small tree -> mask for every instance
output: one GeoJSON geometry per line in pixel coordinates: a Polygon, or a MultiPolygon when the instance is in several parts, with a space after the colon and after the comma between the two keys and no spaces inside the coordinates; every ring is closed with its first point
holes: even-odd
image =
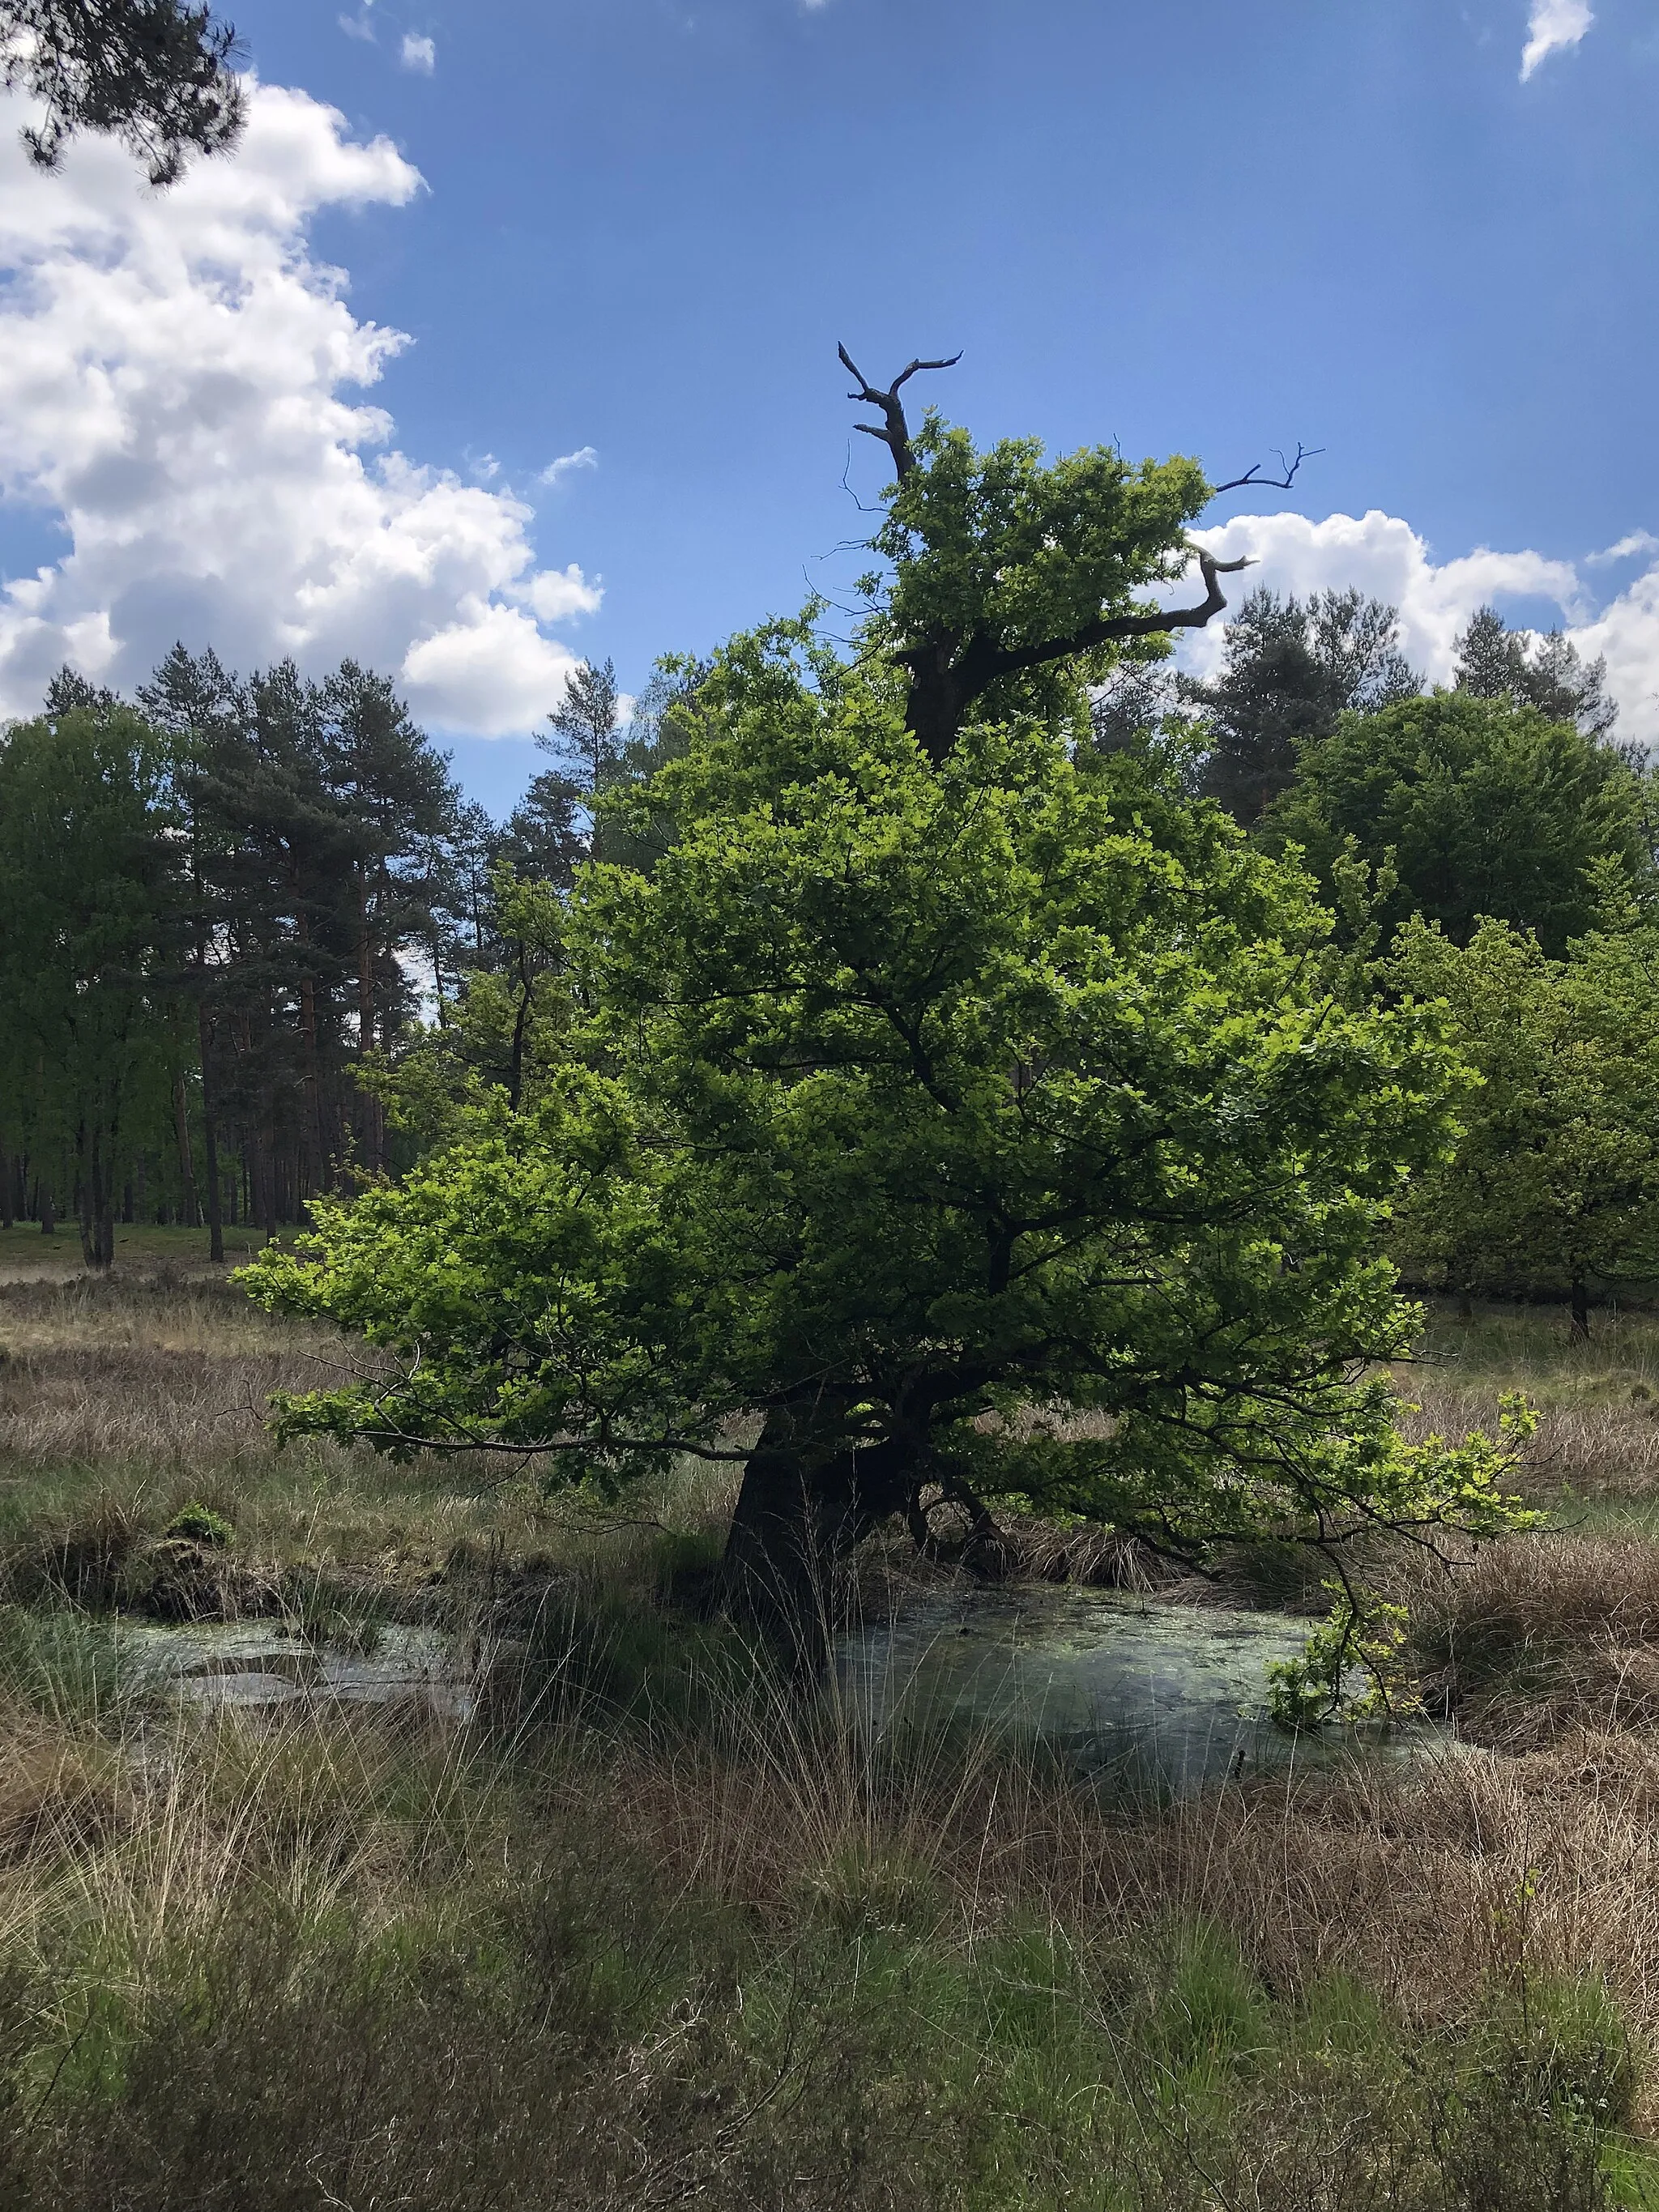
{"type": "Polygon", "coordinates": [[[1589,1280],[1652,1277],[1659,1269],[1659,954],[1651,931],[1634,927],[1598,932],[1573,945],[1565,961],[1549,960],[1533,937],[1487,920],[1463,948],[1419,921],[1402,932],[1391,968],[1402,988],[1449,1008],[1460,1046],[1482,1081],[1462,1110],[1464,1129],[1455,1155],[1420,1179],[1401,1215],[1401,1252],[1410,1262],[1468,1295],[1504,1283],[1553,1279],[1569,1287],[1574,1334],[1589,1333],[1589,1280]]]}
{"type": "Polygon", "coordinates": [[[265,1300],[337,1320],[404,1355],[395,1381],[285,1401],[282,1428],[367,1437],[391,1452],[483,1446],[615,1484],[683,1451],[742,1464],[724,1583],[732,1606],[815,1652],[848,1548],[892,1515],[932,1547],[943,1513],[983,1544],[998,1498],[1095,1516],[1179,1554],[1264,1530],[1334,1542],[1370,1526],[1500,1525],[1497,1450],[1404,1447],[1373,1364],[1404,1350],[1415,1327],[1376,1243],[1407,1170],[1437,1155],[1455,1082],[1432,1014],[1346,1010],[1318,984],[1326,922],[1304,877],[1249,847],[1226,818],[1159,781],[1155,760],[1102,757],[1090,744],[1086,690],[1116,641],[1199,621],[1222,601],[1212,561],[1202,605],[1160,614],[1138,596],[1189,560],[1182,530],[1208,492],[1194,463],[1128,465],[1109,451],[1044,464],[1024,441],[981,453],[933,418],[912,445],[895,387],[877,394],[899,477],[878,544],[893,568],[857,658],[845,662],[800,622],[733,639],[684,708],[689,748],[623,806],[674,828],[651,873],[594,866],[580,876],[564,928],[570,991],[566,1055],[518,1111],[481,1099],[465,1135],[393,1188],[323,1208],[308,1255],[265,1257],[251,1279],[265,1300]]]}
{"type": "Polygon", "coordinates": [[[1462,690],[1402,701],[1374,714],[1341,716],[1331,732],[1302,746],[1297,783],[1273,807],[1266,826],[1274,842],[1299,844],[1328,886],[1336,859],[1344,852],[1395,878],[1382,918],[1391,929],[1416,912],[1464,943],[1484,915],[1534,930],[1552,957],[1594,923],[1597,902],[1593,872],[1607,859],[1632,886],[1649,881],[1651,872],[1645,787],[1618,751],[1506,695],[1488,697],[1462,690]]]}

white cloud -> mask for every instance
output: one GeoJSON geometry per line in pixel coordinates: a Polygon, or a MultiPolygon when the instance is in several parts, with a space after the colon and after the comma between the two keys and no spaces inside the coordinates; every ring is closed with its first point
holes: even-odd
{"type": "Polygon", "coordinates": [[[178,636],[246,668],[290,653],[313,672],[349,653],[399,677],[416,712],[456,732],[495,734],[532,728],[559,695],[574,654],[540,628],[595,608],[599,592],[575,568],[538,571],[528,507],[505,489],[470,483],[387,448],[393,425],[384,410],[343,395],[374,384],[406,338],[351,314],[343,274],[311,258],[307,224],[321,208],[407,204],[422,187],[418,173],[384,139],[354,143],[340,114],[299,92],[252,84],[247,137],[234,160],[197,163],[168,194],[148,193],[119,148],[88,139],[53,177],[28,167],[9,119],[0,119],[0,495],[56,514],[70,543],[60,560],[0,587],[0,714],[33,711],[47,677],[64,660],[118,686],[138,682],[178,636]]]}
{"type": "Polygon", "coordinates": [[[1554,52],[1576,49],[1595,20],[1587,0],[1532,0],[1528,24],[1528,38],[1522,54],[1521,74],[1522,82],[1528,80],[1541,63],[1554,52]]]}
{"type": "Polygon", "coordinates": [[[597,469],[600,459],[597,449],[588,444],[570,453],[558,457],[541,472],[538,480],[544,484],[556,486],[568,474],[578,471],[597,469]]]}
{"type": "Polygon", "coordinates": [[[403,66],[416,72],[431,75],[435,68],[435,43],[430,36],[406,32],[402,40],[400,56],[403,66]]]}
{"type": "Polygon", "coordinates": [[[338,27],[349,37],[368,43],[375,43],[376,34],[369,12],[372,0],[365,0],[362,12],[356,17],[342,14],[337,19],[338,27]]]}
{"type": "MultiPolygon", "coordinates": [[[[1237,517],[1219,527],[1193,532],[1195,541],[1223,560],[1247,556],[1258,565],[1223,582],[1234,605],[1258,585],[1303,596],[1328,588],[1353,587],[1399,608],[1402,650],[1432,684],[1451,681],[1456,637],[1481,605],[1522,598],[1546,599],[1559,610],[1565,635],[1587,657],[1606,656],[1611,690],[1621,710],[1620,734],[1650,745],[1659,744],[1659,561],[1654,561],[1629,586],[1600,606],[1580,572],[1601,563],[1659,551],[1659,541],[1645,532],[1632,532],[1613,547],[1571,563],[1528,550],[1505,552],[1486,548],[1437,562],[1423,538],[1402,520],[1373,510],[1360,519],[1338,514],[1316,522],[1295,513],[1237,517]]],[[[1207,674],[1220,660],[1224,630],[1218,622],[1190,638],[1182,653],[1184,665],[1207,674]]],[[[1191,596],[1190,581],[1164,594],[1171,605],[1191,596]]]]}
{"type": "Polygon", "coordinates": [[[1583,556],[1585,565],[1596,566],[1614,564],[1642,554],[1659,553],[1659,538],[1646,530],[1638,530],[1626,535],[1609,548],[1583,556]]]}

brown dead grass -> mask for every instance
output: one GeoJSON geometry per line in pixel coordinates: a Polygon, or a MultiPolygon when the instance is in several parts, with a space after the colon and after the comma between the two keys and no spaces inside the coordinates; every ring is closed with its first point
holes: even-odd
{"type": "MultiPolygon", "coordinates": [[[[1049,1769],[960,1737],[889,1758],[844,1720],[808,1723],[787,1699],[752,1691],[679,1734],[570,1726],[548,1741],[508,1747],[538,1763],[522,1785],[583,1813],[675,1893],[707,1893],[788,1927],[815,1898],[866,1889],[874,1915],[932,1904],[965,1936],[1022,1915],[1085,1933],[1197,1916],[1232,1931],[1273,1990],[1292,1996],[1338,1972],[1358,1976],[1426,2025],[1456,2023],[1496,1975],[1527,1970],[1605,1978],[1650,2049],[1659,2050],[1659,1545],[1638,1535],[1565,1532],[1492,1547],[1449,1578],[1418,1575],[1411,1589],[1423,1651],[1474,1748],[1419,1766],[1376,1765],[1224,1791],[1159,1814],[1115,1815],[1049,1769]]],[[[649,1504],[562,1520],[522,1503],[470,1499],[447,1469],[429,1481],[344,1455],[278,1465],[257,1421],[264,1391],[313,1379],[307,1334],[258,1315],[222,1290],[166,1279],[145,1284],[20,1285],[0,1296],[0,1471],[20,1505],[66,1460],[92,1472],[51,1498],[35,1521],[119,1533],[183,1486],[232,1512],[243,1542],[382,1565],[464,1541],[515,1561],[548,1540],[636,1581],[659,1534],[649,1504]]],[[[364,1729],[264,1735],[227,1730],[155,1755],[134,1741],[100,1750],[82,1730],[0,1714],[0,1855],[41,1877],[72,1846],[88,1886],[157,1899],[176,1930],[252,1852],[325,1871],[328,1889],[369,1911],[431,1827],[368,1805],[409,1743],[364,1729]]],[[[1655,1340],[1650,1329],[1593,1370],[1539,1351],[1412,1370],[1420,1426],[1452,1433],[1495,1417],[1499,1387],[1530,1387],[1545,1402],[1543,1492],[1571,1461],[1578,1488],[1637,1499],[1659,1490],[1659,1425],[1632,1394],[1655,1340]]],[[[498,1751],[458,1738],[429,1753],[445,1774],[498,1751]]],[[[451,1797],[484,1837],[490,1823],[458,1779],[451,1797]]],[[[699,1510],[712,1528],[721,1503],[712,1489],[699,1510]]]]}
{"type": "Polygon", "coordinates": [[[1659,2044],[1659,1746],[1625,1735],[1575,1731],[1547,1751],[1512,1758],[1457,1752],[1419,1765],[1356,1761],[1346,1771],[1220,1791],[1156,1815],[1111,1818],[1087,1792],[981,1748],[881,1770],[850,1735],[835,1745],[781,1718],[722,1749],[702,1746],[673,1755],[639,1747],[580,1783],[586,1802],[602,1802],[620,1846],[661,1869],[666,1879],[770,1915],[781,1929],[799,1916],[804,1896],[865,1884],[872,1917],[929,1909],[964,1941],[1017,1915],[1072,1929],[1086,1943],[1130,1928],[1200,1920],[1229,1931],[1275,1994],[1297,1998],[1337,1975],[1358,1978],[1427,2029],[1455,2028],[1505,1976],[1588,1976],[1606,1983],[1650,2049],[1659,2044]]]}
{"type": "Polygon", "coordinates": [[[343,1347],[331,1333],[276,1321],[260,1311],[231,1285],[191,1283],[166,1273],[157,1277],[0,1285],[0,1467],[24,1473],[94,1462],[104,1467],[227,1468],[270,1460],[274,1449],[264,1422],[266,1401],[273,1390],[323,1387],[343,1362],[343,1347]]]}

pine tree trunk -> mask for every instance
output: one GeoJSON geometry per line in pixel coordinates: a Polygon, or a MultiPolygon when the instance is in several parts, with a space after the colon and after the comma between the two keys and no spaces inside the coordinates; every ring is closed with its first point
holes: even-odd
{"type": "MultiPolygon", "coordinates": [[[[360,1066],[366,1063],[374,1048],[374,944],[371,932],[369,890],[367,865],[360,863],[358,892],[358,1045],[360,1066]]],[[[380,1164],[378,1098],[367,1092],[360,1092],[362,1165],[370,1175],[377,1172],[380,1164]]]]}
{"type": "Polygon", "coordinates": [[[267,1242],[274,1241],[276,1232],[275,1133],[268,1127],[261,1134],[260,1141],[255,1152],[255,1191],[260,1226],[267,1242]]]}
{"type": "Polygon", "coordinates": [[[194,1170],[193,1154],[188,1124],[187,1091],[185,1075],[181,1068],[178,1075],[175,1088],[175,1121],[182,1187],[182,1216],[185,1225],[193,1228],[199,1225],[200,1210],[194,1170]]]}

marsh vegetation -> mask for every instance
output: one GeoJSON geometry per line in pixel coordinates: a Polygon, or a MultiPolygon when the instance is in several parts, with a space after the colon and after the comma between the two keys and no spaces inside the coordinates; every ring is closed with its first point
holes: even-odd
{"type": "MultiPolygon", "coordinates": [[[[1424,1364],[1401,1376],[1425,1424],[1469,1425],[1518,1381],[1543,1408],[1529,1475],[1558,1528],[1492,1547],[1450,1576],[1398,1554],[1375,1570],[1413,1601],[1413,1661],[1467,1752],[1410,1766],[1358,1759],[1157,1806],[1080,1789],[1063,1763],[963,1728],[873,1739],[831,1695],[807,1704],[699,1600],[731,1507],[726,1470],[677,1473],[620,1508],[499,1483],[497,1468],[401,1468],[325,1442],[275,1450],[259,1417],[264,1392],[304,1382],[333,1341],[259,1312],[197,1261],[198,1236],[151,1232],[98,1279],[42,1261],[38,1231],[6,1238],[1,1289],[0,1849],[6,1868],[0,1931],[0,2201],[40,2207],[863,2206],[1589,2206],[1647,2202],[1659,2018],[1659,1545],[1654,1528],[1659,1325],[1624,1316],[1575,1348],[1559,1309],[1437,1316],[1424,1364]],[[122,1669],[123,1629],[189,1610],[247,1614],[321,1648],[371,1649],[378,1623],[442,1626],[483,1664],[470,1721],[423,1701],[203,1716],[122,1669]]],[[[1322,1604],[1292,1563],[1264,1552],[1229,1566],[1232,1601],[1322,1604]]],[[[860,1568],[870,1609],[910,1603],[933,1570],[876,1546],[860,1568]]]]}

